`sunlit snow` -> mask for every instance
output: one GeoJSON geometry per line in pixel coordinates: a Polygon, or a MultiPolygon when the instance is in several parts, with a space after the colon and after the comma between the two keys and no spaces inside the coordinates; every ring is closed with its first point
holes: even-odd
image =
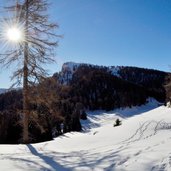
{"type": "Polygon", "coordinates": [[[149,104],[138,107],[117,110],[109,112],[100,111],[92,112],[88,112],[88,120],[82,122],[83,126],[83,131],[79,133],[75,132],[68,133],[61,136],[52,141],[37,144],[21,145],[0,145],[0,170],[24,171],[63,171],[67,170],[84,171],[138,171],[148,171],[171,170],[171,152],[170,148],[171,142],[171,109],[164,106],[159,106],[159,104],[153,100],[149,100],[149,104]],[[117,127],[112,127],[117,117],[122,120],[122,125],[117,127]]]}

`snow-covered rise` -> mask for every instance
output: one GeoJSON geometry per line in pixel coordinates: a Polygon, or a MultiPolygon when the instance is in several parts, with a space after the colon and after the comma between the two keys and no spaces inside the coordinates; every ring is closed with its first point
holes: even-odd
{"type": "Polygon", "coordinates": [[[0,145],[0,170],[5,171],[33,171],[91,171],[167,171],[171,171],[171,151],[170,147],[171,141],[171,109],[164,106],[158,106],[159,104],[152,100],[147,104],[142,106],[131,108],[115,110],[107,113],[103,111],[91,112],[88,113],[88,119],[84,124],[84,131],[79,133],[75,132],[67,133],[59,137],[52,141],[37,144],[19,145],[0,145]],[[122,120],[122,125],[117,127],[112,127],[117,117],[122,120]]]}
{"type": "MultiPolygon", "coordinates": [[[[152,98],[148,98],[147,101],[148,102],[144,105],[131,107],[131,108],[129,107],[116,109],[112,111],[107,112],[102,110],[91,111],[87,111],[89,119],[84,121],[85,120],[81,121],[82,126],[83,125],[83,130],[87,130],[87,128],[93,128],[101,125],[99,124],[104,122],[102,121],[104,120],[105,123],[108,123],[114,116],[114,118],[118,118],[122,120],[138,115],[139,115],[146,112],[154,109],[163,104],[161,103],[159,103],[156,99],[152,98]],[[103,117],[107,119],[103,119],[102,120],[103,117]],[[96,122],[96,120],[97,119],[98,121],[96,122]],[[95,120],[94,117],[95,115],[95,119],[96,118],[95,120]],[[96,126],[96,123],[98,124],[96,126]],[[98,119],[97,118],[101,117],[98,119]]],[[[112,120],[113,122],[113,119],[112,120]]]]}

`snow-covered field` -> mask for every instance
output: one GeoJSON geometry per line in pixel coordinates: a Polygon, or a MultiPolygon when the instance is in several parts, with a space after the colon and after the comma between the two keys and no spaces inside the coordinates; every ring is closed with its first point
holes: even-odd
{"type": "Polygon", "coordinates": [[[88,120],[83,123],[84,127],[84,131],[80,133],[72,132],[59,137],[52,141],[37,144],[23,145],[0,145],[0,171],[24,171],[63,171],[67,170],[84,171],[130,171],[171,171],[171,109],[163,106],[158,107],[158,104],[152,101],[148,104],[140,107],[135,107],[131,109],[117,110],[107,113],[102,111],[90,112],[89,111],[88,120]],[[118,127],[113,127],[116,118],[120,118],[122,121],[122,125],[118,127]]]}

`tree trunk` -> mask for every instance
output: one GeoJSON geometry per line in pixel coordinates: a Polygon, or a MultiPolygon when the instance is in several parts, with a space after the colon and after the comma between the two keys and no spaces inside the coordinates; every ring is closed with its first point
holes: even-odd
{"type": "Polygon", "coordinates": [[[28,131],[29,123],[29,103],[28,94],[29,96],[28,87],[29,89],[28,84],[28,53],[29,55],[28,50],[28,44],[27,40],[28,32],[28,0],[26,0],[25,9],[26,7],[25,24],[25,41],[26,39],[24,46],[24,66],[23,71],[24,69],[23,74],[23,143],[27,144],[28,142],[29,144],[29,129],[28,131]]]}

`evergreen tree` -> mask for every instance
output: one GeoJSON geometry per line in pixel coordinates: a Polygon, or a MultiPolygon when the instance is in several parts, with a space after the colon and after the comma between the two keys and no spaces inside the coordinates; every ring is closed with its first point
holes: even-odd
{"type": "Polygon", "coordinates": [[[122,124],[121,120],[117,119],[116,120],[116,121],[114,125],[114,127],[119,126],[122,124]]]}

